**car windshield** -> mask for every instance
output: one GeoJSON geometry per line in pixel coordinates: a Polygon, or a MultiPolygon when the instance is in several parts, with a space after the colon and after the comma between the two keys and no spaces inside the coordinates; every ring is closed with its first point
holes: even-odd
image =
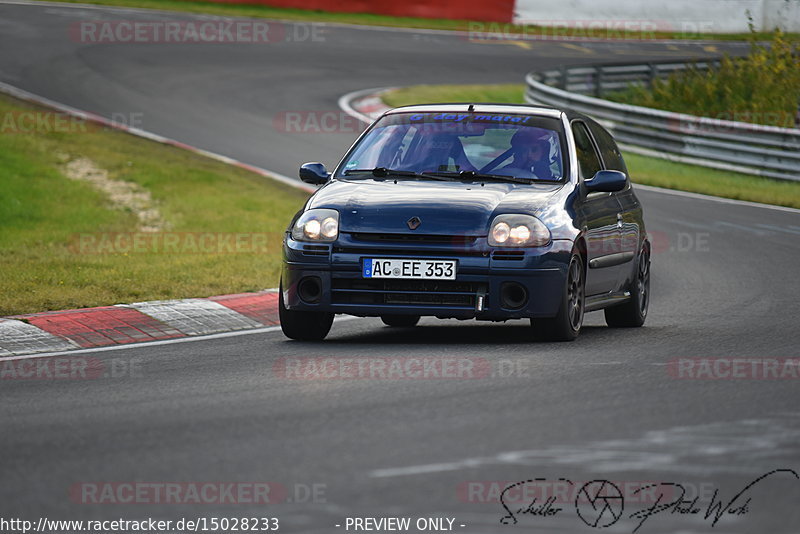
{"type": "Polygon", "coordinates": [[[428,112],[424,113],[399,113],[385,116],[372,128],[348,154],[337,170],[337,177],[390,176],[404,178],[444,177],[519,181],[561,181],[565,175],[563,152],[563,131],[559,119],[531,115],[470,112],[428,112]]]}

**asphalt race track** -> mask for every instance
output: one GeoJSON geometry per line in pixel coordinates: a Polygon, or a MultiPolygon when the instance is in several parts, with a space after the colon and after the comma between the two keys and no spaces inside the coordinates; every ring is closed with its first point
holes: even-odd
{"type": "MultiPolygon", "coordinates": [[[[602,478],[616,483],[679,482],[705,507],[716,487],[725,503],[757,477],[775,469],[800,469],[800,397],[797,379],[679,379],[671,362],[681,358],[798,358],[800,217],[797,213],[640,190],[654,242],[652,303],[644,329],[609,330],[600,314],[589,314],[584,332],[574,344],[531,343],[526,323],[490,324],[426,319],[414,331],[389,329],[373,318],[340,321],[322,345],[286,341],[280,331],[93,352],[84,356],[137,371],[118,378],[89,381],[3,380],[0,407],[0,516],[30,519],[154,518],[278,516],[282,532],[343,532],[347,516],[455,517],[454,529],[465,532],[590,532],[569,501],[555,517],[520,517],[518,525],[501,525],[505,511],[487,489],[538,477],[583,482],[602,478]],[[287,501],[277,504],[94,504],[81,502],[69,489],[85,483],[130,482],[271,482],[288,490],[287,501]],[[469,358],[490,368],[470,379],[423,379],[301,380],[284,378],[279,363],[308,356],[347,358],[469,358]]],[[[705,44],[646,42],[534,42],[529,45],[475,43],[457,35],[335,26],[316,28],[324,40],[260,44],[86,44],[69,39],[68,25],[80,20],[188,19],[192,16],[65,6],[0,4],[0,81],[72,106],[108,116],[121,113],[141,113],[141,128],[294,177],[299,163],[315,159],[332,165],[356,133],[296,133],[275,128],[275,117],[288,111],[337,112],[337,97],[358,89],[426,83],[517,83],[532,68],[568,62],[676,58],[714,54],[705,44]]],[[[800,533],[800,480],[781,472],[752,487],[747,514],[724,516],[715,527],[700,515],[665,513],[648,519],[638,532],[800,533]]],[[[624,518],[604,532],[632,532],[637,522],[624,518]]],[[[717,50],[742,51],[738,45],[717,45],[717,50]]]]}

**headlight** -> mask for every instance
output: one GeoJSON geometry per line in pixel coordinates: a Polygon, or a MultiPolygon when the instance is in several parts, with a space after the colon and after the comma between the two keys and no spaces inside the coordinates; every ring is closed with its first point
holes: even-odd
{"type": "Polygon", "coordinates": [[[550,241],[551,237],[549,229],[538,219],[532,216],[519,214],[498,215],[492,223],[488,238],[489,245],[494,246],[518,247],[541,246],[547,245],[550,241]]]}
{"type": "Polygon", "coordinates": [[[337,240],[339,229],[339,214],[336,210],[330,209],[311,209],[302,214],[297,220],[294,225],[291,232],[292,238],[299,241],[314,241],[331,242],[337,240]]]}

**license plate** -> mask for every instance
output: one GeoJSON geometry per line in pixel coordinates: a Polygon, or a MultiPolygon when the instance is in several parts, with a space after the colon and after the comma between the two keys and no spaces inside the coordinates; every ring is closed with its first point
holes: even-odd
{"type": "Polygon", "coordinates": [[[388,278],[411,279],[434,279],[455,280],[457,262],[453,260],[394,259],[364,259],[362,267],[363,278],[388,278]]]}

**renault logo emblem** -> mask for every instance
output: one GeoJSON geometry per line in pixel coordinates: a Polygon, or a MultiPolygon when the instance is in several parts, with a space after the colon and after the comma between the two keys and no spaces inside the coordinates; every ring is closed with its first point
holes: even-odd
{"type": "Polygon", "coordinates": [[[420,218],[416,216],[415,216],[410,219],[407,222],[409,229],[414,230],[418,228],[421,224],[421,222],[422,222],[420,218]]]}

